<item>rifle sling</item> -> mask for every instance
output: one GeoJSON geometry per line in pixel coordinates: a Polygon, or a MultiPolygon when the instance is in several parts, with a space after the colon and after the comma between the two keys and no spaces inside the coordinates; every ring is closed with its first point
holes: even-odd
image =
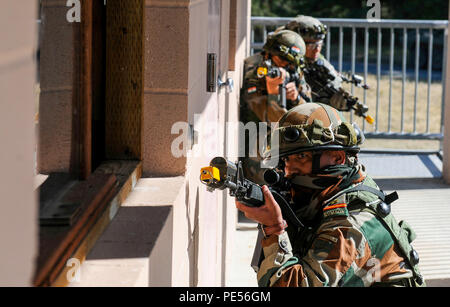
{"type": "Polygon", "coordinates": [[[270,191],[274,197],[275,201],[279,204],[284,218],[288,220],[288,225],[291,224],[295,225],[298,229],[301,229],[305,227],[303,223],[299,220],[286,200],[279,193],[272,189],[270,189],[270,191]]]}

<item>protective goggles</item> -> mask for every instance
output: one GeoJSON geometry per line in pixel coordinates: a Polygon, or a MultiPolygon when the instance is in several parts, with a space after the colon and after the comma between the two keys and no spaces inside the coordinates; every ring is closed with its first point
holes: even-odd
{"type": "Polygon", "coordinates": [[[315,49],[323,46],[323,40],[319,40],[321,41],[313,42],[305,42],[306,48],[307,49],[311,50],[315,50],[315,49]]]}
{"type": "Polygon", "coordinates": [[[322,25],[314,25],[313,27],[303,28],[299,28],[298,31],[302,36],[308,37],[312,37],[317,39],[321,39],[325,38],[326,35],[328,30],[326,25],[320,24],[322,25]]]}

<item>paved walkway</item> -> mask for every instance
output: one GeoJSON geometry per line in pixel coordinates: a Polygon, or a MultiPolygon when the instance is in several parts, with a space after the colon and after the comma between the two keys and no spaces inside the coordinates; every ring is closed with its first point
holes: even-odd
{"type": "MultiPolygon", "coordinates": [[[[441,179],[442,163],[436,156],[406,156],[361,154],[360,159],[367,169],[368,173],[372,175],[383,190],[387,192],[395,190],[399,193],[399,200],[393,203],[392,210],[399,221],[405,219],[414,229],[418,238],[412,243],[420,257],[420,268],[428,284],[432,286],[450,286],[450,186],[444,184],[441,179]]],[[[235,248],[236,254],[233,265],[233,269],[227,281],[227,286],[257,286],[255,274],[250,265],[255,240],[257,235],[256,224],[252,223],[241,216],[237,232],[235,248]]]]}

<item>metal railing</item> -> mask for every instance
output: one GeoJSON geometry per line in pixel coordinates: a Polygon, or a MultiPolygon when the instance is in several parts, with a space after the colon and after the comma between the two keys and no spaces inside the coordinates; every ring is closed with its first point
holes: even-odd
{"type": "MultiPolygon", "coordinates": [[[[329,28],[324,45],[325,51],[324,56],[332,62],[338,71],[343,71],[344,65],[350,66],[351,74],[356,73],[357,57],[356,44],[361,45],[364,54],[357,59],[363,64],[358,66],[359,72],[363,73],[365,83],[369,75],[369,61],[371,56],[376,58],[376,66],[370,66],[371,70],[376,77],[376,87],[370,90],[376,90],[376,96],[374,104],[369,111],[375,119],[373,127],[367,127],[363,122],[363,129],[367,138],[439,140],[443,140],[443,129],[447,51],[448,20],[379,20],[319,18],[329,28]],[[432,85],[438,83],[442,92],[438,115],[440,124],[439,128],[432,130],[429,123],[436,121],[435,110],[430,109],[432,85]],[[401,79],[401,100],[400,113],[393,114],[393,96],[399,94],[398,89],[393,91],[393,79],[401,79]],[[420,79],[426,79],[426,99],[419,104],[422,110],[425,106],[426,114],[423,124],[423,116],[418,120],[419,93],[420,79]],[[380,92],[386,90],[381,84],[381,75],[387,76],[389,81],[388,92],[387,106],[382,107],[380,92]],[[406,83],[414,85],[413,107],[407,110],[405,104],[408,100],[405,95],[405,91],[411,91],[406,88],[406,83]],[[351,49],[349,62],[344,62],[344,41],[347,48],[351,49]],[[413,54],[414,62],[409,62],[410,66],[414,65],[414,70],[407,70],[409,52],[413,54]],[[389,58],[387,68],[382,71],[382,58],[389,58]],[[408,37],[412,32],[415,37],[415,41],[408,45],[408,37]],[[383,46],[382,35],[388,32],[389,44],[385,41],[383,46]],[[380,128],[379,121],[384,115],[385,130],[380,128]],[[401,68],[396,70],[394,64],[396,55],[397,62],[401,62],[401,68]],[[417,125],[418,121],[424,126],[424,131],[419,131],[417,125]],[[394,116],[398,127],[396,132],[392,124],[394,116]],[[411,124],[412,120],[412,129],[407,131],[405,123],[411,124]],[[344,39],[344,34],[351,36],[350,42],[344,39]],[[369,48],[369,42],[376,43],[376,47],[369,48]],[[337,61],[331,60],[333,55],[337,56],[337,61]],[[357,33],[364,38],[357,40],[357,33]],[[402,46],[396,49],[396,43],[402,46]],[[432,65],[438,61],[438,67],[432,65]],[[433,118],[429,116],[433,111],[433,118]],[[375,37],[370,36],[375,32],[375,37]],[[338,48],[333,48],[336,43],[338,48]],[[425,42],[425,46],[420,45],[425,42]],[[421,70],[423,66],[427,68],[421,70]]],[[[251,52],[261,49],[269,33],[279,26],[286,24],[294,18],[252,17],[251,52]],[[255,40],[259,35],[259,40],[255,40]]],[[[362,101],[367,104],[367,94],[364,90],[362,101]]],[[[352,95],[354,91],[353,85],[351,89],[352,95]]]]}

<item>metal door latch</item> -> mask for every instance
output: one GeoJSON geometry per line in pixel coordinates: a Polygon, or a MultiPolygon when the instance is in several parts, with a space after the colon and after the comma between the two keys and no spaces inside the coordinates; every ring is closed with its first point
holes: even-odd
{"type": "Polygon", "coordinates": [[[220,74],[217,79],[217,83],[219,87],[219,89],[223,87],[224,86],[226,86],[226,92],[229,93],[233,92],[234,86],[234,82],[232,78],[227,78],[226,82],[223,82],[220,77],[220,74]]]}

